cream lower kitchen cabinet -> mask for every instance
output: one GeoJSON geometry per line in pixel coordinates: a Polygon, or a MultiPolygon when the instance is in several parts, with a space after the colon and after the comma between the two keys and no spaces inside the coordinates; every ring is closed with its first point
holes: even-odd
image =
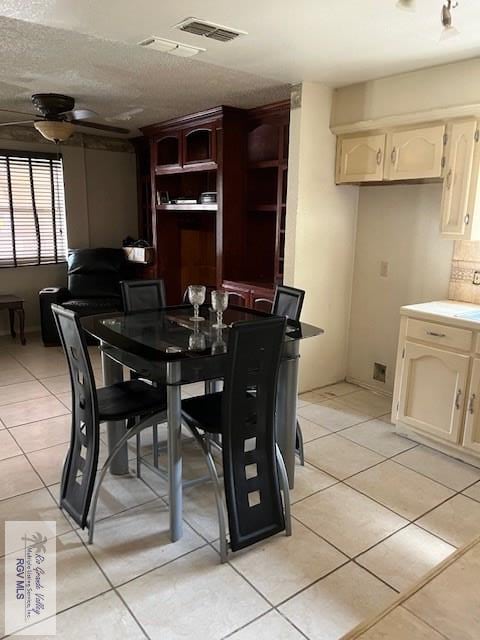
{"type": "Polygon", "coordinates": [[[452,301],[442,301],[402,307],[392,410],[392,421],[396,426],[399,433],[480,467],[480,306],[452,301]]]}
{"type": "Polygon", "coordinates": [[[477,136],[477,121],[473,119],[457,121],[450,124],[447,131],[448,143],[446,160],[445,177],[441,208],[441,232],[443,236],[448,237],[467,240],[473,237],[477,237],[480,230],[480,222],[479,217],[476,213],[476,198],[478,179],[478,168],[480,164],[480,154],[476,142],[477,136]]]}
{"type": "Polygon", "coordinates": [[[370,135],[358,137],[353,137],[339,138],[337,146],[337,159],[336,180],[337,184],[346,183],[382,181],[383,179],[384,156],[386,140],[386,133],[378,135],[370,135]]]}
{"type": "Polygon", "coordinates": [[[465,428],[463,442],[464,447],[480,454],[480,358],[474,358],[473,363],[467,402],[467,410],[465,422],[465,428]]]}
{"type": "Polygon", "coordinates": [[[406,342],[404,348],[402,382],[399,399],[398,420],[420,431],[453,443],[459,443],[462,427],[463,411],[470,357],[466,355],[459,354],[425,345],[406,342]]]}
{"type": "Polygon", "coordinates": [[[442,177],[442,159],[444,152],[444,146],[445,124],[437,124],[432,126],[425,126],[409,129],[390,132],[387,138],[386,156],[384,173],[386,180],[401,180],[438,178],[442,177]]]}

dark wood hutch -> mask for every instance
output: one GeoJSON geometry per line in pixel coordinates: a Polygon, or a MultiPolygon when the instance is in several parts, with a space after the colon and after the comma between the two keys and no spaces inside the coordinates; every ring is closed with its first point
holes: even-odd
{"type": "Polygon", "coordinates": [[[243,110],[223,106],[143,128],[144,137],[136,141],[139,182],[139,234],[153,243],[156,262],[145,270],[145,277],[159,277],[165,280],[168,302],[172,304],[179,302],[188,283],[200,283],[229,291],[231,303],[262,309],[270,308],[275,285],[283,282],[288,155],[289,105],[288,101],[250,110],[243,110]],[[184,197],[197,201],[203,192],[217,192],[217,202],[205,204],[173,204],[160,201],[160,195],[167,193],[169,201],[184,197]]]}

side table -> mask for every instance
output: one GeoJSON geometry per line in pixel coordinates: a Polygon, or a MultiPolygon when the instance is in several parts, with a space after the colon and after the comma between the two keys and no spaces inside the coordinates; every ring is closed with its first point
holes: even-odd
{"type": "Polygon", "coordinates": [[[8,309],[9,313],[10,327],[10,331],[12,338],[16,338],[15,326],[14,328],[15,320],[15,313],[17,314],[19,319],[20,337],[22,345],[26,345],[25,332],[25,314],[23,306],[24,299],[14,295],[9,294],[0,295],[0,309],[8,309]]]}

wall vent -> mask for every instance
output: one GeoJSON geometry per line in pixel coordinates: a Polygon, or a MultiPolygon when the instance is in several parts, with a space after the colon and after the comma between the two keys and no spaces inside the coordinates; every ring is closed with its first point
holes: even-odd
{"type": "Polygon", "coordinates": [[[193,17],[190,17],[177,24],[174,27],[186,32],[196,35],[205,37],[222,42],[227,42],[235,39],[241,35],[247,35],[247,32],[237,29],[232,28],[198,19],[193,17]]]}
{"type": "Polygon", "coordinates": [[[138,43],[140,46],[159,51],[180,57],[191,57],[197,55],[198,53],[206,51],[206,49],[185,44],[169,40],[155,36],[152,36],[138,43]]]}

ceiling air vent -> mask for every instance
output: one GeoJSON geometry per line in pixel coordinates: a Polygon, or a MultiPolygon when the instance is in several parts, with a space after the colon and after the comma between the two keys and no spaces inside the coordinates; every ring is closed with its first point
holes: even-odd
{"type": "Polygon", "coordinates": [[[222,42],[227,42],[235,39],[241,35],[247,35],[247,32],[217,24],[190,17],[179,23],[174,27],[186,32],[222,42]]]}
{"type": "Polygon", "coordinates": [[[152,36],[138,43],[141,46],[159,51],[180,57],[191,57],[207,50],[200,47],[196,47],[154,36],[152,36]]]}

